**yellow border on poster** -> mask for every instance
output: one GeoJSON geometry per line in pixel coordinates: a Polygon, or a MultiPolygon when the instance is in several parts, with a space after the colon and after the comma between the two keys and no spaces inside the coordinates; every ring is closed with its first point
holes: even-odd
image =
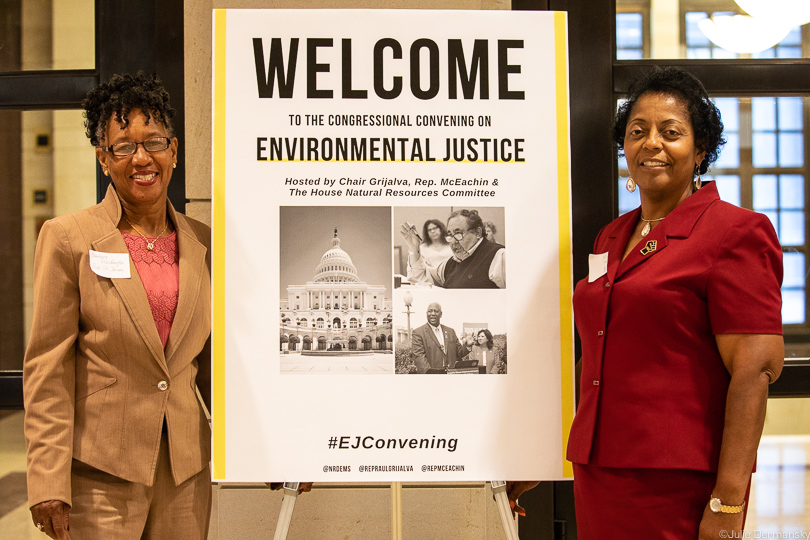
{"type": "Polygon", "coordinates": [[[217,8],[214,12],[214,74],[213,119],[213,245],[217,247],[213,254],[213,296],[212,329],[213,357],[212,396],[213,458],[214,478],[225,478],[225,433],[225,237],[225,152],[226,133],[225,129],[226,93],[226,10],[217,8]]]}
{"type": "Polygon", "coordinates": [[[556,106],[557,130],[558,200],[559,268],[561,360],[561,401],[563,476],[567,478],[573,477],[572,464],[565,459],[569,433],[573,421],[574,411],[574,392],[572,360],[574,356],[572,297],[572,279],[571,212],[569,134],[567,43],[567,27],[566,12],[556,12],[554,18],[555,54],[556,106]]]}
{"type": "MultiPolygon", "coordinates": [[[[216,247],[213,256],[213,306],[212,317],[213,359],[212,395],[213,441],[213,478],[222,479],[226,476],[225,441],[225,182],[225,166],[226,56],[226,9],[214,9],[214,16],[213,177],[213,243],[216,247]]],[[[564,458],[574,414],[574,392],[572,360],[574,355],[573,316],[571,299],[572,285],[569,139],[567,21],[565,12],[555,12],[554,19],[557,140],[558,188],[559,281],[560,293],[561,380],[561,421],[562,427],[563,477],[573,477],[572,465],[564,458]]]]}

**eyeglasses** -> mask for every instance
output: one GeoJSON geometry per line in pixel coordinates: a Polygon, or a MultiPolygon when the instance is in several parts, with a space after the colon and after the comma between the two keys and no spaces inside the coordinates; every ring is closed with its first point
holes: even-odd
{"type": "Polygon", "coordinates": [[[470,229],[463,231],[459,231],[452,233],[448,233],[446,237],[445,235],[445,239],[448,243],[452,243],[455,239],[455,241],[460,242],[465,236],[466,232],[470,232],[470,229]]]}
{"type": "Polygon", "coordinates": [[[170,144],[170,139],[166,137],[154,137],[141,142],[124,142],[104,147],[99,147],[103,150],[111,152],[116,156],[128,156],[137,153],[137,145],[143,145],[144,149],[151,153],[166,150],[170,144]]]}

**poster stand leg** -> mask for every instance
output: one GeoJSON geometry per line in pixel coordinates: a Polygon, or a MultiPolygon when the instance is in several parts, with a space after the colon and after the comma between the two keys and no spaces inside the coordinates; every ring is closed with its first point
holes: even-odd
{"type": "Polygon", "coordinates": [[[515,522],[511,510],[506,492],[506,481],[491,481],[490,483],[496,503],[498,507],[503,527],[507,540],[519,540],[515,522]]]}
{"type": "Polygon", "coordinates": [[[402,518],[402,482],[391,482],[391,520],[392,540],[402,540],[403,525],[402,518]]]}
{"type": "Polygon", "coordinates": [[[299,482],[288,482],[283,484],[283,498],[274,536],[274,540],[286,540],[289,530],[293,512],[298,493],[299,482]]]}
{"type": "MultiPolygon", "coordinates": [[[[295,482],[291,483],[283,483],[283,498],[274,536],[274,540],[286,540],[289,530],[293,512],[298,493],[299,483],[295,482]]],[[[491,481],[490,483],[499,512],[507,540],[520,540],[518,535],[506,492],[506,481],[491,481]]],[[[391,482],[391,506],[392,540],[402,540],[402,482],[391,482]]]]}

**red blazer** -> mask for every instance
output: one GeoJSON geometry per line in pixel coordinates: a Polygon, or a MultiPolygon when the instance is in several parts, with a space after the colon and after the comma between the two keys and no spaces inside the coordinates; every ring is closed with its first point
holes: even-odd
{"type": "Polygon", "coordinates": [[[640,208],[616,219],[601,231],[595,243],[595,253],[608,253],[607,273],[590,284],[586,278],[578,283],[574,295],[575,319],[583,347],[580,402],[570,435],[567,456],[571,462],[609,467],[669,468],[716,471],[724,425],[726,396],[730,378],[716,346],[715,334],[748,333],[782,334],[781,309],[782,252],[772,225],[766,216],[720,201],[715,184],[709,183],[682,203],[621,261],[624,251],[640,213],[640,208]]]}

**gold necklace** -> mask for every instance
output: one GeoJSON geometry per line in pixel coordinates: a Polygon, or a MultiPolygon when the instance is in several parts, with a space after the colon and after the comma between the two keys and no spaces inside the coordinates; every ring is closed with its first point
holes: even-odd
{"type": "Polygon", "coordinates": [[[152,251],[154,248],[154,242],[164,234],[168,228],[168,220],[166,221],[166,225],[161,233],[150,242],[148,238],[142,233],[124,216],[125,221],[141,236],[143,237],[146,242],[146,246],[148,250],[152,251]]]}
{"type": "Polygon", "coordinates": [[[661,218],[649,220],[644,218],[640,215],[640,219],[645,222],[645,224],[641,232],[641,237],[646,237],[649,233],[651,229],[651,223],[662,221],[666,216],[661,218]]]}

